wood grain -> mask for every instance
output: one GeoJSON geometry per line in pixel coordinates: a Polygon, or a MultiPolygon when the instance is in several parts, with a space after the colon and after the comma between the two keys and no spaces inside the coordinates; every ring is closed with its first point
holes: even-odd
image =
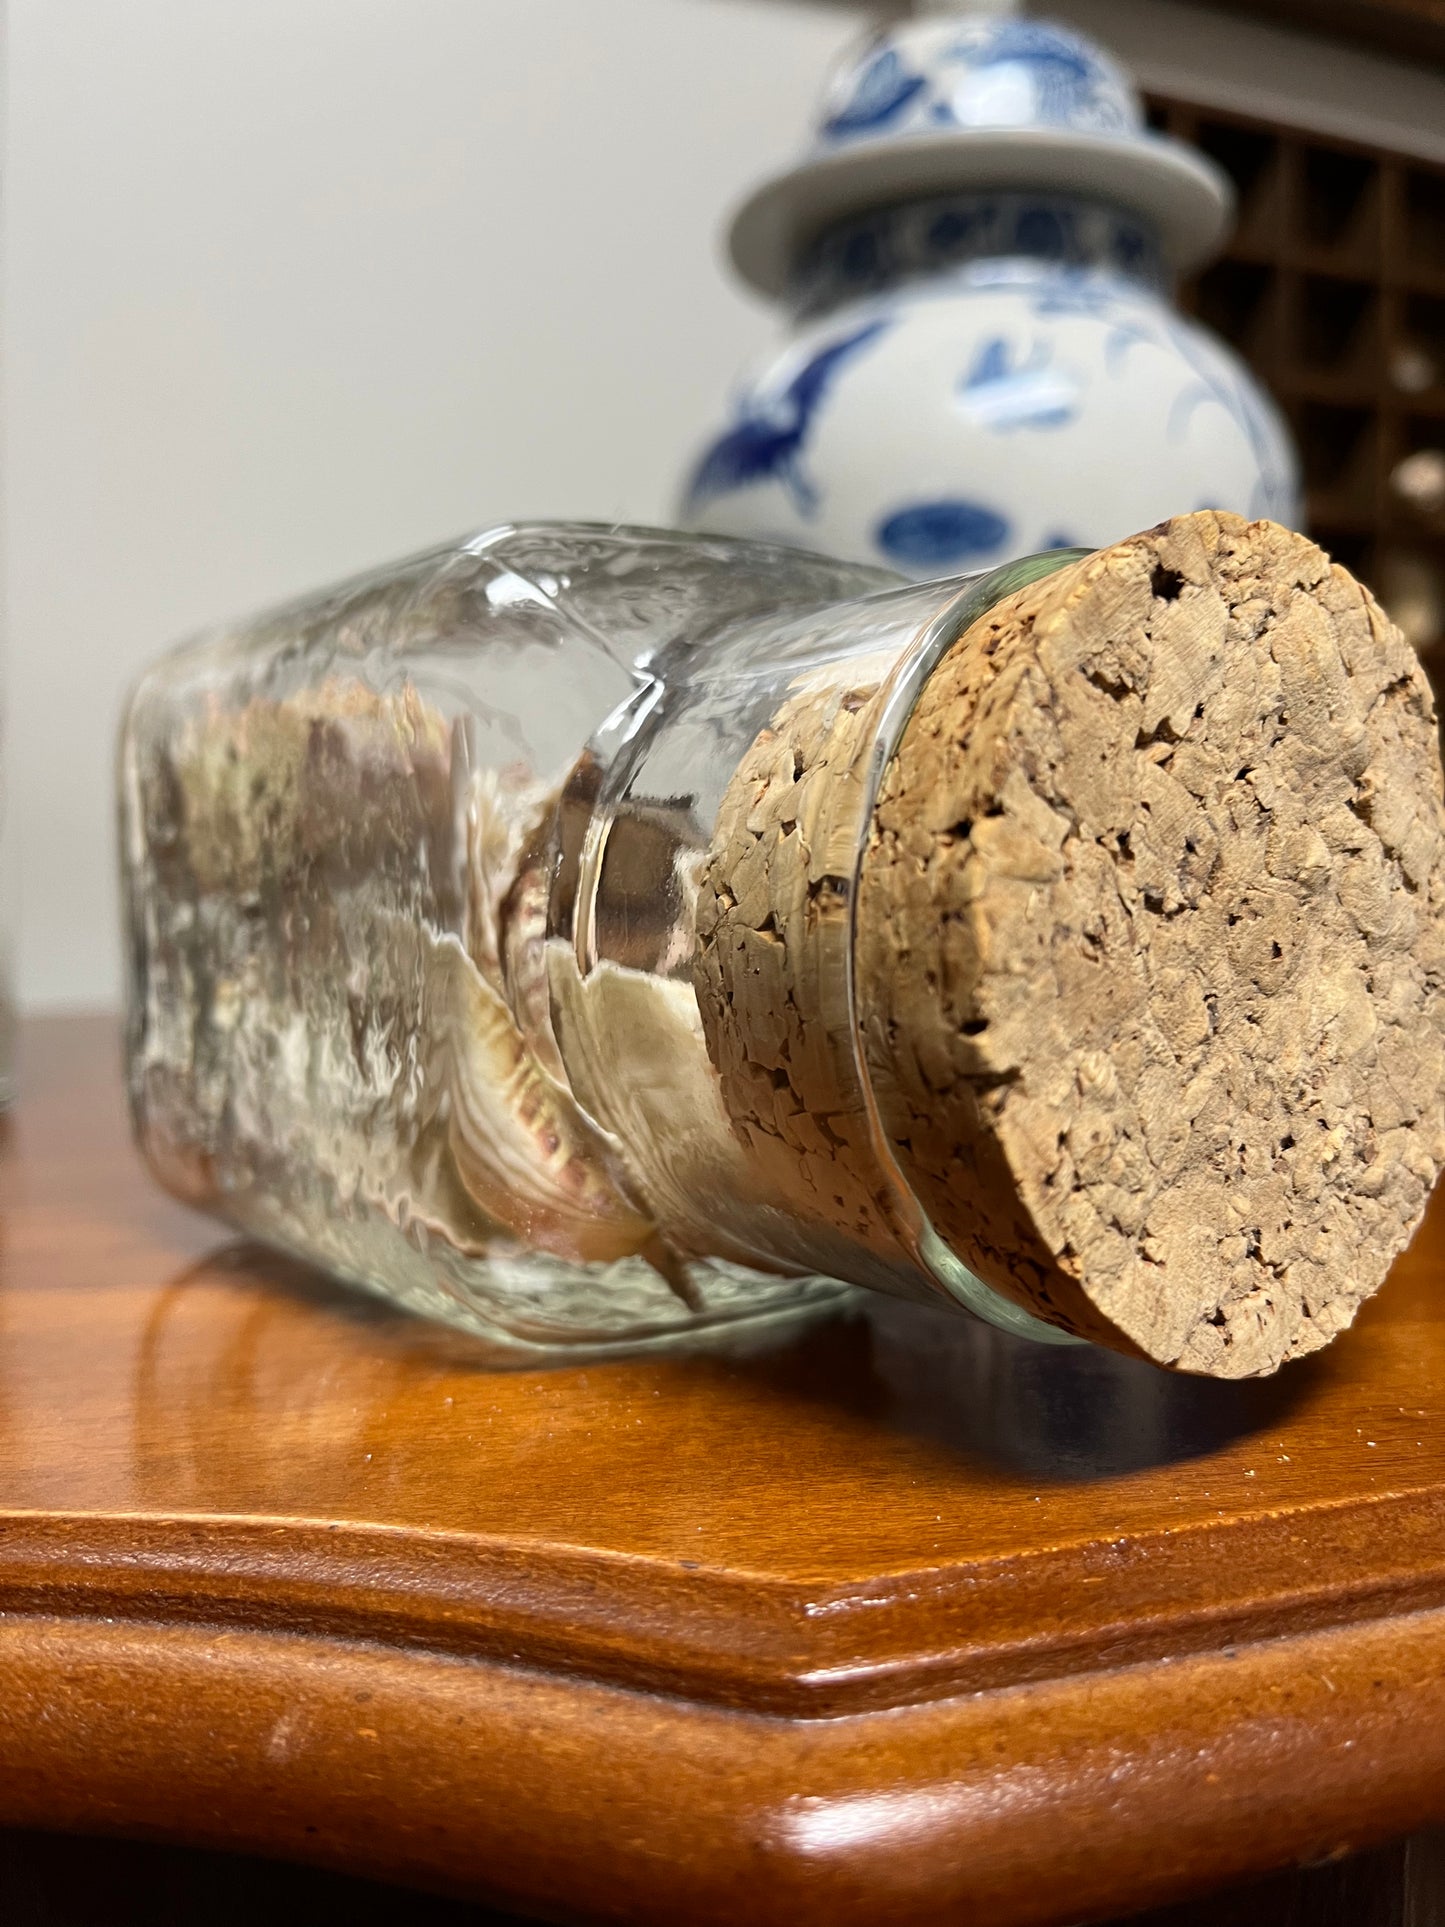
{"type": "Polygon", "coordinates": [[[1438,1305],[1445,1218],[1439,1207],[1355,1331],[1274,1379],[1235,1385],[1180,1379],[1108,1353],[1046,1351],[883,1299],[808,1331],[755,1336],[751,1350],[661,1354],[543,1371],[505,1371],[466,1338],[392,1313],[249,1249],[230,1248],[146,1183],[125,1140],[111,1027],[67,1022],[28,1032],[23,1095],[0,1164],[0,1824],[110,1831],[278,1854],[487,1898],[550,1918],[930,1923],[954,1910],[1003,1924],[1098,1917],[1399,1834],[1445,1814],[1445,1339],[1438,1305]]]}

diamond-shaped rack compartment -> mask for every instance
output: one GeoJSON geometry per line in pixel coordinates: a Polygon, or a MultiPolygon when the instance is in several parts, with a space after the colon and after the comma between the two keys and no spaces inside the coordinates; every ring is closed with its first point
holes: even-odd
{"type": "Polygon", "coordinates": [[[1403,154],[1332,138],[1320,130],[1291,129],[1174,98],[1153,97],[1148,105],[1153,124],[1197,145],[1229,172],[1239,197],[1239,224],[1223,256],[1181,289],[1181,303],[1232,344],[1278,398],[1296,434],[1304,463],[1309,530],[1340,560],[1370,583],[1416,645],[1439,690],[1445,691],[1445,170],[1403,154]]]}

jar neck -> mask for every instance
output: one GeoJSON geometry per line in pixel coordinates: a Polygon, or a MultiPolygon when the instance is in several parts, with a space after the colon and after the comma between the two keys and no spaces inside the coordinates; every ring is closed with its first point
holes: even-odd
{"type": "MultiPolygon", "coordinates": [[[[811,573],[766,612],[713,631],[704,642],[694,629],[650,659],[647,685],[604,723],[569,778],[555,813],[546,971],[557,1050],[584,1112],[615,1142],[623,1171],[673,1249],[855,1282],[927,1302],[954,1299],[1007,1330],[1061,1343],[1057,1333],[981,1282],[932,1230],[883,1130],[864,1041],[868,1015],[857,999],[855,905],[879,787],[926,679],[974,620],[1083,552],[1027,557],[982,575],[898,586],[867,571],[799,554],[785,566],[811,573]],[[651,1051],[640,1075],[623,1065],[626,1049],[651,1051]]],[[[785,551],[737,546],[735,569],[766,570],[786,561],[785,551]]]]}
{"type": "Polygon", "coordinates": [[[1084,269],[1106,272],[1158,292],[1166,290],[1167,278],[1157,231],[1144,218],[1104,202],[1071,195],[1051,195],[1027,190],[954,194],[869,210],[825,230],[803,253],[791,279],[787,297],[798,319],[812,319],[847,302],[920,281],[948,278],[975,280],[997,268],[1014,275],[1021,269],[1084,269]]]}

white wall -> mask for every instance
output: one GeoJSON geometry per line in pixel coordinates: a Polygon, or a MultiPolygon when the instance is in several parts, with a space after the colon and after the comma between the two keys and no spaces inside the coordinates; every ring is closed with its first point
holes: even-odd
{"type": "Polygon", "coordinates": [[[664,519],[684,453],[716,414],[732,372],[772,324],[725,281],[715,236],[738,187],[793,145],[825,62],[857,17],[740,0],[10,0],[3,401],[9,578],[9,764],[20,861],[19,993],[29,1009],[114,1001],[120,985],[110,792],[114,729],[124,689],[150,655],[188,630],[472,526],[519,514],[664,519]]]}
{"type": "MultiPolygon", "coordinates": [[[[9,578],[9,779],[20,867],[19,989],[28,1008],[112,1002],[119,990],[110,777],[115,723],[124,689],[150,655],[186,631],[480,523],[529,514],[665,519],[684,453],[714,417],[733,371],[773,324],[727,282],[715,245],[723,213],[744,183],[793,147],[831,52],[858,27],[858,13],[770,0],[11,0],[4,196],[3,443],[9,578]]],[[[1109,39],[1151,79],[1257,111],[1309,112],[1445,155],[1445,80],[1169,0],[1039,0],[1109,39]]]]}

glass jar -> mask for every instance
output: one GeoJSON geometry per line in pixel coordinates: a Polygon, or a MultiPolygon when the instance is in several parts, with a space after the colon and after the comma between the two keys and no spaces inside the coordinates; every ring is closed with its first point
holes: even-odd
{"type": "Polygon", "coordinates": [[[130,1087],[141,1146],[164,1183],[247,1230],[408,1304],[525,1347],[597,1346],[809,1311],[853,1284],[956,1307],[1041,1337],[1059,1331],[1215,1377],[1269,1372],[1343,1331],[1415,1230],[1445,1159],[1445,801],[1433,701],[1416,656],[1363,589],[1307,540],[1276,525],[1200,510],[1088,554],[1054,551],[979,577],[909,585],[866,567],[722,538],[550,526],[505,528],[430,554],[173,653],[137,689],[122,744],[122,803],[131,964],[130,1087]]]}
{"type": "Polygon", "coordinates": [[[906,587],[883,571],[761,545],[626,529],[522,525],[484,533],[177,650],[140,683],[121,744],[121,804],[129,969],[128,1083],[139,1144],[164,1185],[241,1229],[407,1305],[522,1348],[599,1347],[830,1305],[851,1284],[967,1305],[1008,1329],[1065,1337],[981,1283],[931,1231],[879,1132],[852,1004],[852,900],[875,791],[921,680],[968,623],[1010,590],[1074,559],[1059,553],[972,578],[906,587]],[[788,833],[793,872],[749,845],[753,809],[766,794],[788,833]],[[772,888],[778,902],[722,953],[738,893],[772,888]],[[787,914],[810,987],[795,1002],[775,971],[787,914]],[[772,1068],[738,1063],[736,1031],[777,1029],[772,1068]],[[787,796],[769,791],[769,766],[787,756],[787,796]]]}

